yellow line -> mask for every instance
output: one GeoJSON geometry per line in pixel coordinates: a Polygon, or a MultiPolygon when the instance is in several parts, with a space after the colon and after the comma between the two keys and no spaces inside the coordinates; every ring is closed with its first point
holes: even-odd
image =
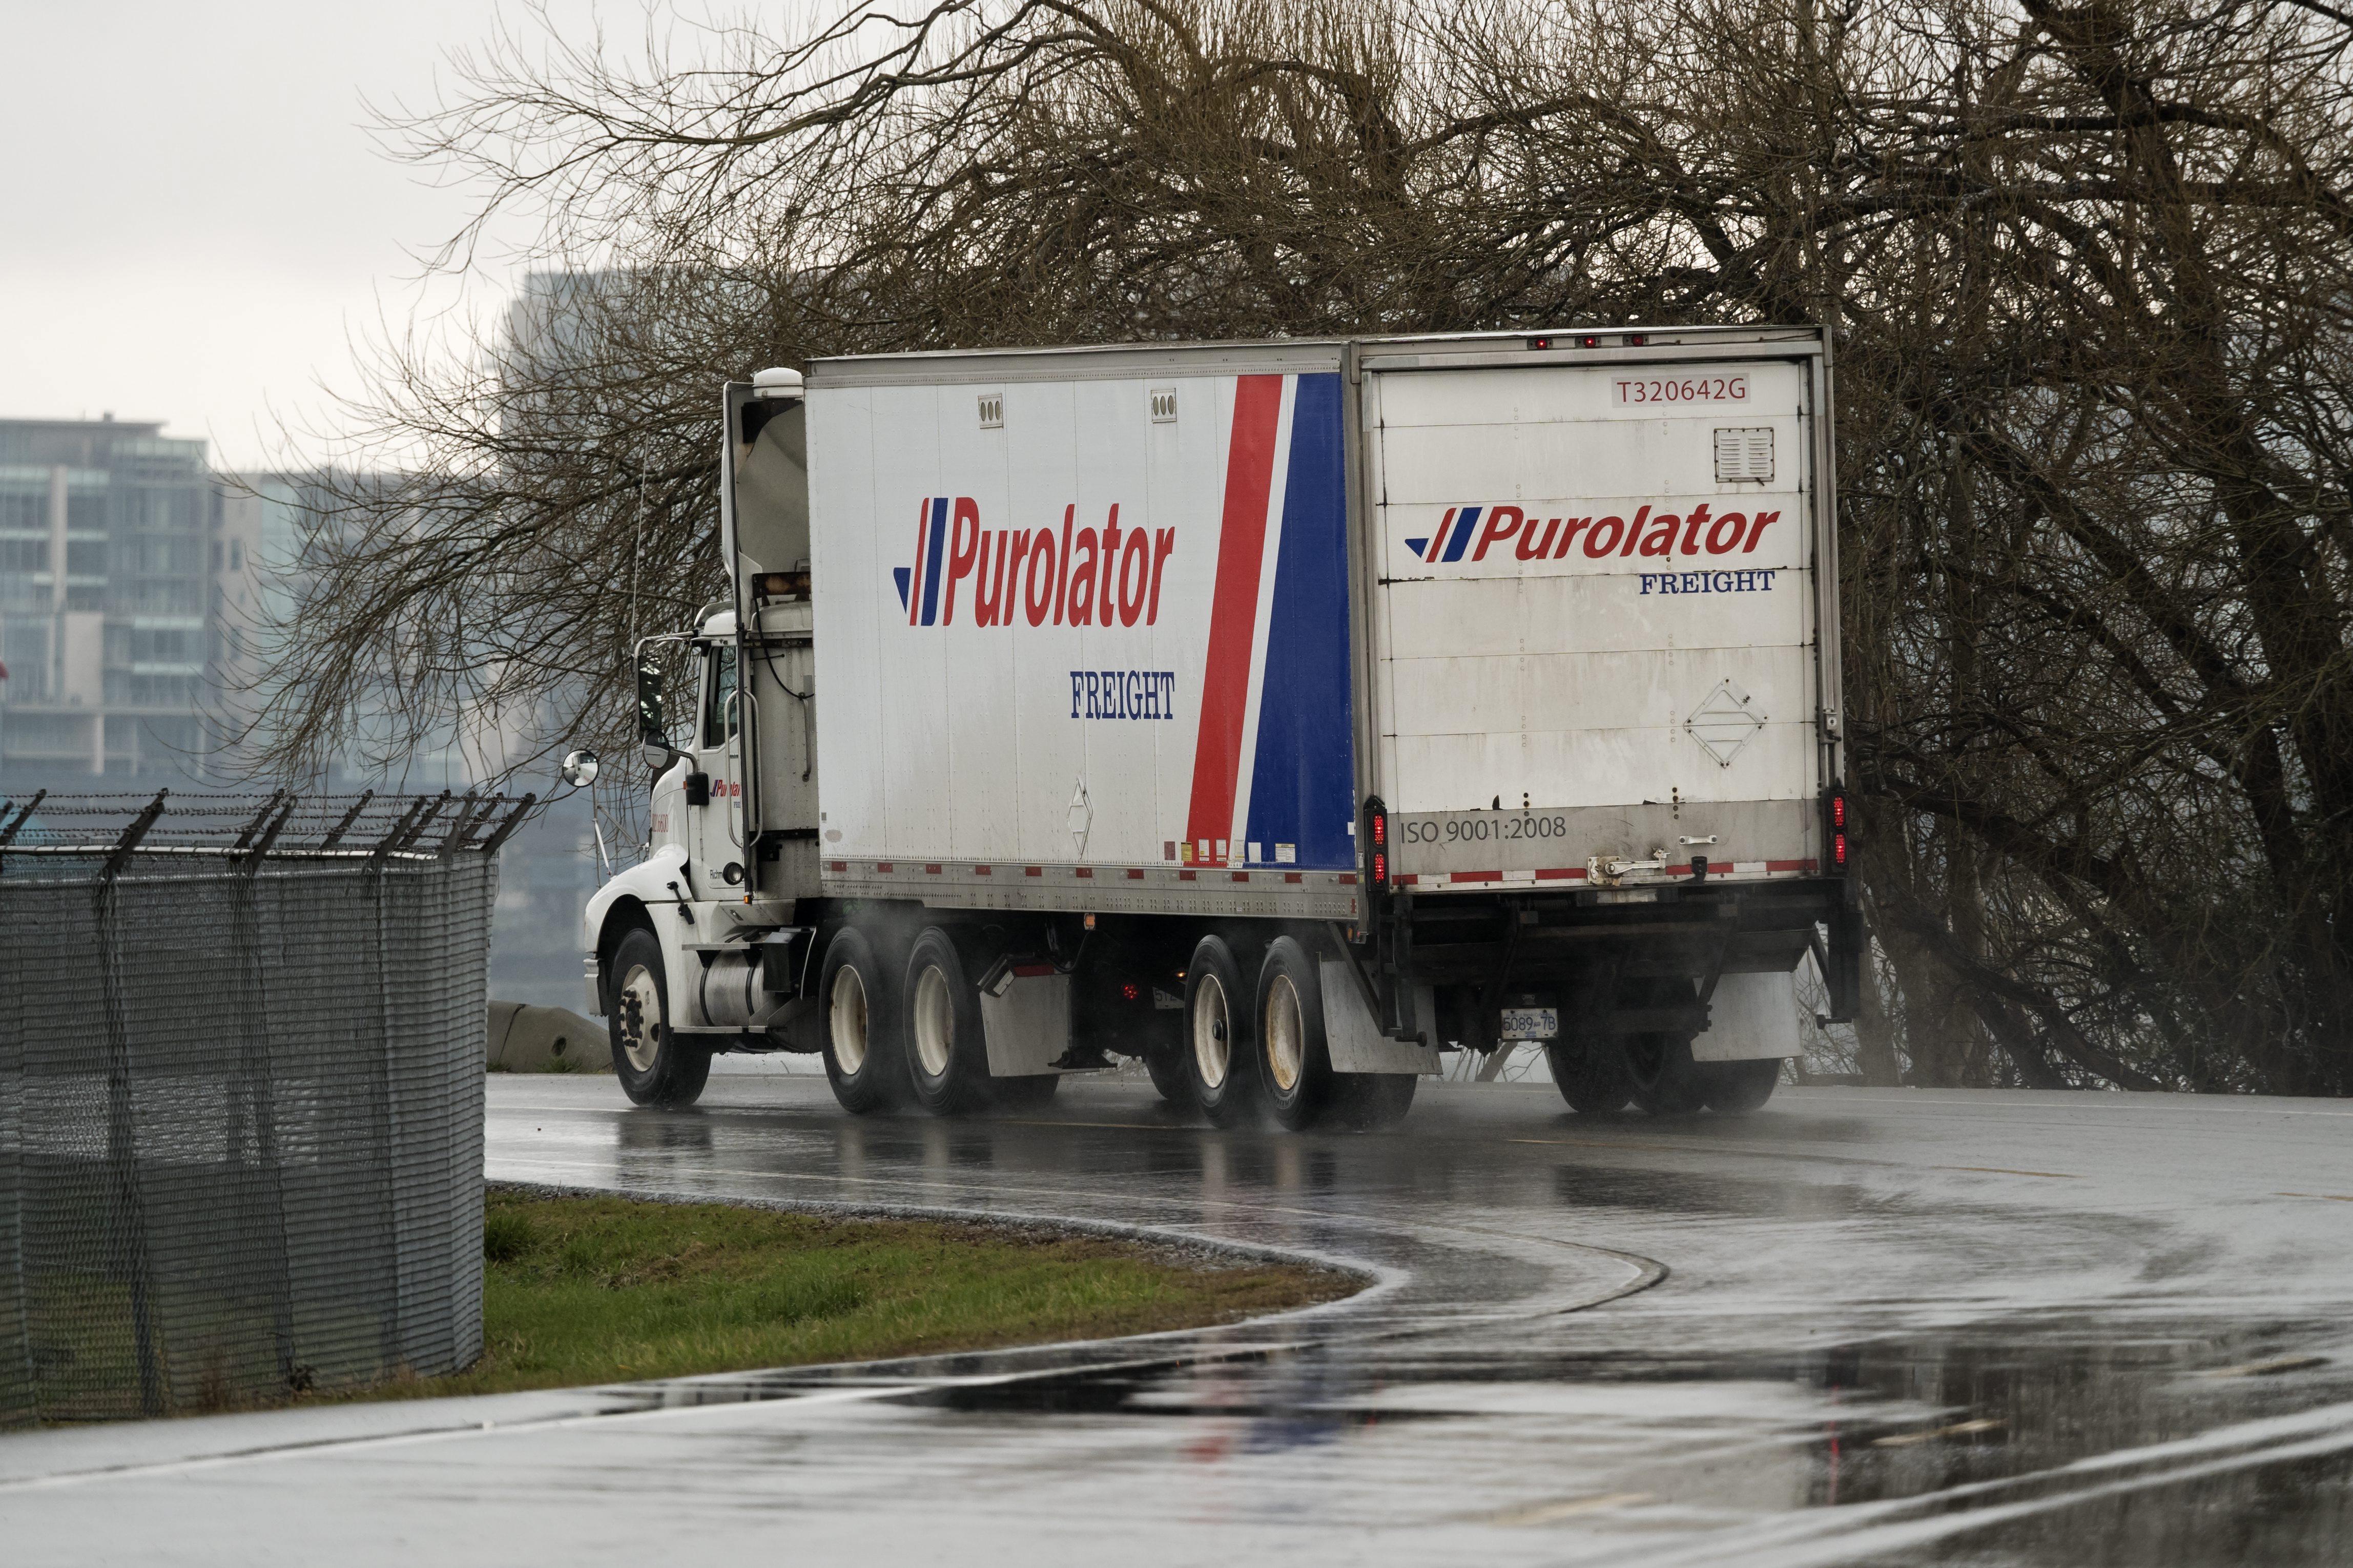
{"type": "Polygon", "coordinates": [[[1998,1418],[1978,1418],[1933,1429],[1883,1436],[1874,1440],[1873,1447],[1902,1447],[1935,1439],[1943,1436],[1963,1435],[1996,1429],[2003,1426],[2003,1421],[1998,1418]]]}
{"type": "Polygon", "coordinates": [[[1938,1170],[1986,1173],[2000,1173],[2054,1179],[2084,1179],[2079,1174],[2045,1172],[2009,1168],[1958,1165],[1936,1165],[1924,1168],[1938,1170]]]}
{"type": "Polygon", "coordinates": [[[1650,1493],[1626,1492],[1535,1505],[1504,1511],[1488,1517],[1486,1522],[1502,1526],[1528,1526],[1546,1524],[1579,1515],[1651,1500],[1650,1493]]]}
{"type": "Polygon", "coordinates": [[[1801,1159],[1813,1157],[1788,1152],[1731,1146],[1692,1143],[1675,1144],[1610,1139],[1557,1139],[1512,1138],[1503,1141],[1511,1143],[1555,1146],[1625,1148],[1679,1152],[1697,1151],[1757,1154],[1766,1157],[1801,1159]]]}
{"type": "Polygon", "coordinates": [[[2265,1375],[2304,1369],[2327,1363],[2328,1357],[2306,1354],[2283,1356],[2265,1361],[2205,1371],[2199,1374],[2209,1378],[2230,1378],[2265,1375]]]}
{"type": "Polygon", "coordinates": [[[2295,1192],[2278,1192],[2272,1195],[2353,1203],[2353,1196],[2339,1194],[2316,1194],[2295,1192]]]}

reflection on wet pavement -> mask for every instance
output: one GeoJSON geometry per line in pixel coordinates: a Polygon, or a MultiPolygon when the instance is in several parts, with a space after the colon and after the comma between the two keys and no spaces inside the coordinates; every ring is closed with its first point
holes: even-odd
{"type": "Polygon", "coordinates": [[[2353,1451],[2353,1205],[2294,1195],[2353,1191],[2352,1113],[2326,1103],[1851,1091],[1792,1092],[1750,1121],[1600,1121],[1567,1116],[1546,1089],[1440,1085],[1395,1135],[1301,1138],[1181,1125],[1135,1087],[1071,1085],[1054,1112],[1013,1122],[844,1119],[811,1079],[728,1076],[694,1112],[629,1111],[607,1079],[494,1079],[489,1147],[493,1178],[686,1197],[1065,1219],[1314,1256],[1365,1269],[1375,1284],[1355,1300],[1272,1321],[1141,1340],[702,1379],[353,1417],[331,1434],[291,1416],[189,1424],[130,1458],[46,1434],[0,1441],[0,1514],[25,1540],[252,1562],[254,1510],[325,1533],[343,1558],[398,1557],[423,1541],[449,1561],[504,1560],[517,1542],[591,1560],[659,1549],[684,1518],[702,1557],[828,1557],[1183,1561],[1259,1556],[1426,1562],[2288,1563],[2343,1561],[2353,1451]],[[176,1510],[219,1531],[216,1544],[141,1522],[176,1510]]]}

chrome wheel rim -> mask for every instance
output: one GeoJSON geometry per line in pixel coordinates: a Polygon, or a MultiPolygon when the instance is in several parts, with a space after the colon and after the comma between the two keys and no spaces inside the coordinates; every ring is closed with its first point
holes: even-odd
{"type": "Polygon", "coordinates": [[[1269,988],[1265,1034],[1269,1069],[1278,1090],[1287,1095],[1298,1085],[1304,1069],[1304,1026],[1296,989],[1288,975],[1277,975],[1269,988]]]}
{"type": "Polygon", "coordinates": [[[1199,1081],[1211,1089],[1222,1087],[1230,1066],[1230,1021],[1226,994],[1217,975],[1206,972],[1198,977],[1193,1012],[1193,1048],[1199,1081]]]}
{"type": "Polygon", "coordinates": [[[954,1011],[947,978],[936,964],[925,966],[916,983],[913,1010],[914,1041],[922,1070],[928,1078],[938,1079],[948,1070],[954,1042],[954,1011]]]}
{"type": "Polygon", "coordinates": [[[846,964],[836,972],[828,1014],[828,1036],[837,1068],[845,1075],[853,1076],[860,1071],[867,1057],[869,1020],[867,1000],[861,978],[855,967],[846,964]]]}
{"type": "Polygon", "coordinates": [[[659,1059],[664,1031],[659,987],[654,973],[644,964],[636,964],[626,973],[620,988],[619,1011],[624,1055],[634,1070],[641,1074],[651,1071],[659,1059]]]}

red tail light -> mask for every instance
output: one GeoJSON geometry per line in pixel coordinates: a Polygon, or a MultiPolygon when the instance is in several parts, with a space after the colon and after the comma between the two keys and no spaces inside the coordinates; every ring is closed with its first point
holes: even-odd
{"type": "Polygon", "coordinates": [[[1849,804],[1842,786],[1833,785],[1824,794],[1825,833],[1829,871],[1843,874],[1849,868],[1849,804]]]}
{"type": "Polygon", "coordinates": [[[1366,801],[1364,815],[1364,831],[1366,837],[1368,879],[1374,890],[1387,889],[1390,880],[1390,867],[1388,855],[1389,838],[1386,807],[1376,796],[1366,801]]]}

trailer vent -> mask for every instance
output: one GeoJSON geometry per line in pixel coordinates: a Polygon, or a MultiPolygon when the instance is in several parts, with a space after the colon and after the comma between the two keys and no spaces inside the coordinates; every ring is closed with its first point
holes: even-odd
{"type": "Polygon", "coordinates": [[[1155,423],[1169,423],[1176,420],[1176,395],[1175,388],[1156,388],[1150,391],[1150,419],[1155,423]]]}
{"type": "Polygon", "coordinates": [[[1753,482],[1768,485],[1774,479],[1773,430],[1769,427],[1717,427],[1714,433],[1715,470],[1717,483],[1753,482]]]}
{"type": "Polygon", "coordinates": [[[1000,393],[981,395],[978,398],[979,426],[983,428],[1001,428],[1004,424],[1003,397],[1000,393]]]}

